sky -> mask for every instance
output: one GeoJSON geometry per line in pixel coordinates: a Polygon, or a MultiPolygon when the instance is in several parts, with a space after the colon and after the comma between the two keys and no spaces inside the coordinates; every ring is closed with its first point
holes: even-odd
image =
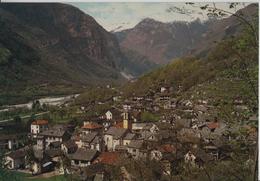
{"type": "MultiPolygon", "coordinates": [[[[206,4],[204,3],[196,3],[197,7],[193,7],[184,3],[180,2],[126,2],[79,2],[75,3],[69,3],[77,7],[86,13],[94,17],[96,21],[108,31],[125,29],[132,28],[142,20],[146,18],[152,18],[156,20],[164,22],[183,21],[192,21],[198,18],[202,20],[206,20],[208,18],[205,12],[200,10],[199,6],[206,4]],[[170,7],[175,7],[189,9],[190,14],[183,14],[171,11],[171,12],[167,11],[170,7]]],[[[235,12],[235,9],[229,10],[229,3],[216,3],[215,5],[219,8],[225,9],[231,11],[235,12]]],[[[241,4],[237,9],[243,8],[246,4],[241,4]]],[[[212,5],[214,3],[209,3],[212,5]]]]}

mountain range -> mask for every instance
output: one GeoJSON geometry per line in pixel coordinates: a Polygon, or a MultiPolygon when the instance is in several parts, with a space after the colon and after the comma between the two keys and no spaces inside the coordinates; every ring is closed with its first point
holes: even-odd
{"type": "MultiPolygon", "coordinates": [[[[126,52],[135,52],[141,56],[146,57],[147,61],[159,65],[166,64],[172,61],[173,59],[184,56],[189,55],[203,56],[219,41],[231,36],[234,36],[240,33],[242,29],[239,19],[234,16],[243,13],[245,18],[253,17],[251,16],[258,10],[254,3],[250,5],[236,12],[236,14],[223,19],[211,19],[205,22],[202,22],[198,19],[191,22],[179,22],[165,23],[157,21],[153,19],[147,18],[138,23],[134,28],[121,31],[115,33],[122,49],[126,52]]],[[[132,57],[129,57],[130,60],[135,61],[132,57]]]]}
{"type": "MultiPolygon", "coordinates": [[[[70,87],[74,85],[80,86],[91,85],[99,83],[120,82],[125,81],[129,74],[139,76],[160,66],[168,63],[178,57],[192,54],[201,56],[213,46],[214,42],[239,33],[242,29],[237,19],[232,16],[226,19],[201,22],[198,20],[188,23],[184,22],[163,23],[149,18],[145,19],[139,23],[133,28],[119,32],[108,32],[96,22],[94,18],[86,14],[77,8],[70,5],[57,3],[2,3],[0,7],[0,66],[1,70],[0,75],[0,89],[5,91],[25,89],[31,86],[44,84],[53,85],[66,85],[70,87]]],[[[239,11],[246,14],[252,14],[256,8],[252,4],[239,11]]]]}

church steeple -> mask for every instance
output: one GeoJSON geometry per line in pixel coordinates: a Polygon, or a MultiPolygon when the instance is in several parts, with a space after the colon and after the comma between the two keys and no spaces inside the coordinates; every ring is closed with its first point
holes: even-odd
{"type": "Polygon", "coordinates": [[[123,128],[126,129],[131,129],[131,122],[129,114],[126,110],[123,114],[123,128]]]}

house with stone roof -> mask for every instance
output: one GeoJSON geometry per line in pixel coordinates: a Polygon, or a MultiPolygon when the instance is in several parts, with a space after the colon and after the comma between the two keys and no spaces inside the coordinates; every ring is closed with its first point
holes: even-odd
{"type": "Polygon", "coordinates": [[[102,143],[102,137],[98,134],[100,133],[95,132],[91,132],[87,134],[82,134],[80,135],[78,140],[75,141],[75,142],[79,148],[94,149],[98,151],[101,151],[102,143]]]}
{"type": "Polygon", "coordinates": [[[96,150],[91,149],[87,149],[79,148],[75,153],[71,154],[68,155],[68,157],[71,161],[71,165],[77,167],[86,167],[92,164],[95,159],[96,159],[98,155],[98,151],[96,150]]]}
{"type": "Polygon", "coordinates": [[[47,130],[46,130],[39,134],[39,135],[43,137],[43,142],[45,149],[48,149],[51,143],[55,142],[59,142],[61,143],[70,139],[71,135],[70,134],[64,126],[60,125],[57,125],[53,127],[47,130]]]}
{"type": "Polygon", "coordinates": [[[146,158],[148,154],[148,151],[145,145],[145,142],[142,140],[132,140],[129,144],[128,146],[127,144],[127,150],[130,155],[134,158],[137,159],[142,158],[146,158]]]}
{"type": "Polygon", "coordinates": [[[104,141],[107,148],[107,150],[111,150],[115,151],[115,147],[118,145],[123,145],[123,140],[126,135],[129,131],[128,129],[114,127],[110,127],[104,134],[104,141]]]}
{"type": "Polygon", "coordinates": [[[124,138],[123,139],[123,145],[127,146],[127,144],[128,146],[131,141],[132,140],[136,138],[136,134],[135,134],[128,132],[124,138]]]}

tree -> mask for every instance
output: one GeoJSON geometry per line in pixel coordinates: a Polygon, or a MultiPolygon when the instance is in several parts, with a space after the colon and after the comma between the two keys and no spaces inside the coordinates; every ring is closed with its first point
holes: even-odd
{"type": "Polygon", "coordinates": [[[41,110],[41,105],[39,101],[40,100],[35,100],[37,101],[33,101],[32,107],[33,111],[37,112],[41,110]]]}
{"type": "Polygon", "coordinates": [[[142,113],[141,116],[141,121],[146,122],[152,122],[150,121],[154,122],[159,120],[159,117],[149,112],[146,111],[142,113]]]}

